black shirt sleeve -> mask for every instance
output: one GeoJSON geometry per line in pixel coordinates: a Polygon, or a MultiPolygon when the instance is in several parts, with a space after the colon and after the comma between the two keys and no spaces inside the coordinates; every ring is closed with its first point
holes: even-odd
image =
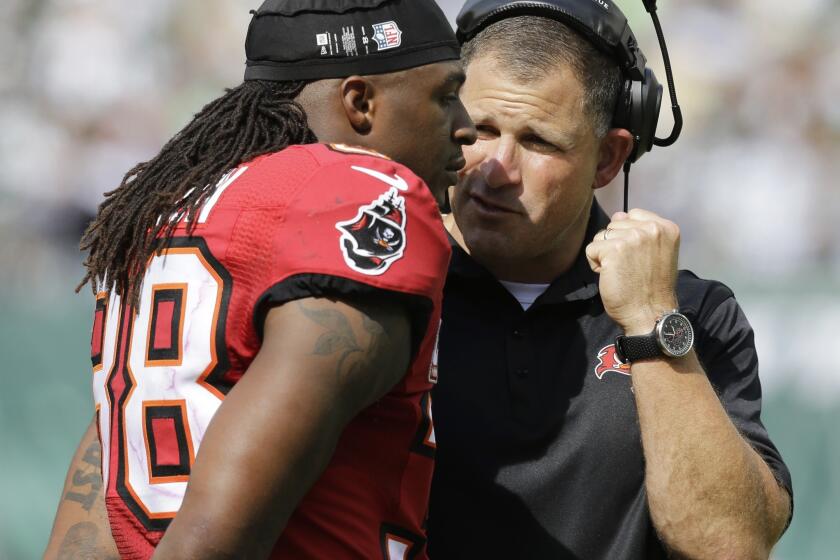
{"type": "Polygon", "coordinates": [[[722,284],[715,282],[708,285],[701,303],[694,309],[686,309],[695,327],[697,339],[696,348],[700,362],[732,422],[745,439],[767,463],[780,485],[791,495],[791,511],[793,498],[791,475],[778,450],[772,442],[760,418],[762,398],[757,355],[753,330],[732,292],[722,284]]]}

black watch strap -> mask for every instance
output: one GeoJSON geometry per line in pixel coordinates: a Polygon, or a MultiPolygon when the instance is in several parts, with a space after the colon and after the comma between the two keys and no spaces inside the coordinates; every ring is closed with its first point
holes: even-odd
{"type": "Polygon", "coordinates": [[[616,337],[615,346],[617,356],[622,363],[631,363],[638,360],[647,359],[664,355],[656,340],[655,332],[652,332],[647,335],[631,336],[620,335],[616,337]]]}

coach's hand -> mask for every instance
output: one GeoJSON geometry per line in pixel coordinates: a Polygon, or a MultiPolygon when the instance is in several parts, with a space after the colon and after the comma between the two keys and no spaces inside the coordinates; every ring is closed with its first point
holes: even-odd
{"type": "Polygon", "coordinates": [[[606,312],[629,335],[647,334],[653,329],[656,319],[664,312],[678,307],[675,290],[680,233],[677,225],[649,211],[634,208],[628,213],[616,212],[606,230],[600,230],[586,248],[586,256],[593,271],[600,274],[599,289],[606,312]]]}

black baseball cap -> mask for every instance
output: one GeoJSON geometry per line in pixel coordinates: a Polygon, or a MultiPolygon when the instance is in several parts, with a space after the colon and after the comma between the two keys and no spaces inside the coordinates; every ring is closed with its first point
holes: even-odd
{"type": "Polygon", "coordinates": [[[267,0],[253,14],[245,42],[247,64],[244,80],[267,80],[280,81],[340,78],[355,74],[367,75],[393,72],[442,61],[460,59],[460,46],[448,21],[434,0],[267,0]]]}

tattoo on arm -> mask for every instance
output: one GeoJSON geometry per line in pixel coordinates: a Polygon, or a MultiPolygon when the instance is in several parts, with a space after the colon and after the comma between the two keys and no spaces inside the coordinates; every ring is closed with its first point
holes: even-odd
{"type": "Polygon", "coordinates": [[[81,507],[81,511],[77,507],[60,505],[53,531],[45,558],[64,560],[96,559],[117,560],[119,555],[110,532],[104,501],[101,467],[101,449],[99,440],[91,434],[92,426],[85,435],[87,446],[81,448],[71,466],[70,475],[65,486],[66,491],[62,503],[77,502],[81,507]]]}
{"type": "Polygon", "coordinates": [[[95,440],[91,444],[87,449],[81,461],[90,467],[82,466],[76,469],[73,474],[72,481],[73,491],[69,491],[65,496],[65,500],[75,501],[81,504],[84,509],[89,512],[100,495],[102,488],[101,465],[101,450],[99,441],[95,440]],[[87,486],[91,488],[87,491],[83,491],[87,486]]]}
{"type": "MultiPolygon", "coordinates": [[[[304,301],[298,301],[297,306],[306,317],[326,330],[317,340],[313,349],[313,354],[321,356],[339,355],[336,367],[336,378],[340,380],[364,368],[374,366],[370,362],[372,356],[376,356],[378,350],[390,336],[388,330],[380,323],[370,318],[374,311],[368,305],[354,304],[361,313],[362,327],[369,336],[366,344],[360,341],[347,316],[338,309],[322,309],[309,306],[304,301]]],[[[375,364],[381,366],[385,364],[375,364]]]]}
{"type": "Polygon", "coordinates": [[[89,559],[116,560],[118,557],[101,548],[98,541],[99,533],[99,529],[96,524],[89,522],[81,522],[70,527],[61,543],[57,556],[57,560],[74,560],[89,559]]]}
{"type": "Polygon", "coordinates": [[[338,310],[332,309],[320,309],[308,306],[302,302],[297,302],[297,306],[307,318],[326,329],[324,333],[318,338],[313,349],[313,354],[321,356],[328,356],[339,352],[340,356],[337,367],[336,374],[340,377],[346,359],[353,353],[363,351],[346,316],[338,310]]]}
{"type": "Polygon", "coordinates": [[[364,314],[362,317],[364,327],[366,331],[374,337],[377,337],[385,334],[385,329],[378,323],[372,320],[368,315],[364,314]]]}

